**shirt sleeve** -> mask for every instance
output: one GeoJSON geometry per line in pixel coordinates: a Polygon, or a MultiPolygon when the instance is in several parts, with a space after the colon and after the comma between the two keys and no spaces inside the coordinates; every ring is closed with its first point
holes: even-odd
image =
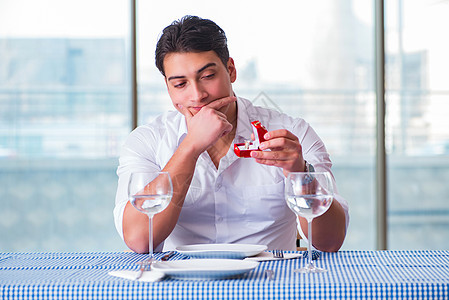
{"type": "Polygon", "coordinates": [[[127,187],[129,179],[131,173],[141,171],[143,172],[160,171],[161,169],[156,160],[157,150],[157,139],[154,131],[147,127],[139,127],[130,134],[122,148],[119,160],[119,165],[117,171],[118,179],[118,183],[115,202],[115,206],[113,212],[115,225],[116,229],[123,240],[123,229],[122,225],[123,219],[123,215],[126,204],[128,202],[127,187]]]}

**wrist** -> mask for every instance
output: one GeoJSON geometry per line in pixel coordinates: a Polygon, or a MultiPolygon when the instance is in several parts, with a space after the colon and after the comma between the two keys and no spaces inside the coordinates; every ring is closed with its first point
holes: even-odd
{"type": "Polygon", "coordinates": [[[190,140],[187,136],[181,143],[178,148],[177,151],[181,152],[185,158],[189,158],[192,159],[197,160],[199,156],[205,150],[201,150],[195,142],[190,140]]]}

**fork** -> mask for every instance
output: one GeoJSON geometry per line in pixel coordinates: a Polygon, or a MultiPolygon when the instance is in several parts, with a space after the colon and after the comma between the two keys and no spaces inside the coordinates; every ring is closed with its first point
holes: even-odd
{"type": "Polygon", "coordinates": [[[141,278],[143,274],[146,269],[147,263],[145,262],[140,262],[139,265],[140,263],[140,268],[138,273],[134,279],[135,280],[137,280],[141,278]]]}
{"type": "Polygon", "coordinates": [[[284,258],[284,255],[282,250],[273,250],[273,257],[276,258],[284,258]]]}
{"type": "MultiPolygon", "coordinates": [[[[150,271],[151,267],[151,264],[152,263],[143,261],[143,262],[138,263],[140,264],[140,268],[138,273],[134,279],[135,280],[137,280],[141,278],[147,267],[148,266],[150,271]]],[[[171,251],[162,256],[160,260],[163,261],[167,261],[171,256],[175,254],[175,251],[171,251]]],[[[154,260],[153,257],[152,260],[154,260]]]]}

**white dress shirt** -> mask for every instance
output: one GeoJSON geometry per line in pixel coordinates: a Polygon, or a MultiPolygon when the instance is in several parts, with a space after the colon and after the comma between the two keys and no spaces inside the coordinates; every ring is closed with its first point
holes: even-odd
{"type": "MultiPolygon", "coordinates": [[[[304,159],[313,165],[317,171],[330,171],[332,163],[322,141],[311,127],[303,119],[290,117],[285,114],[265,108],[253,106],[250,101],[239,97],[237,101],[238,113],[237,127],[234,141],[227,153],[221,160],[217,169],[206,151],[199,156],[192,181],[186,196],[182,210],[175,228],[162,245],[157,246],[156,250],[171,250],[180,245],[208,243],[238,243],[267,245],[269,249],[296,250],[296,231],[298,227],[304,239],[305,237],[297,223],[295,214],[289,209],[284,198],[284,176],[281,168],[259,164],[252,158],[238,158],[233,151],[233,143],[241,143],[250,138],[252,131],[250,122],[258,120],[270,131],[284,128],[296,135],[301,143],[304,159]]],[[[122,224],[124,208],[127,202],[127,184],[130,173],[141,171],[162,170],[172,156],[187,133],[187,128],[184,116],[175,110],[161,115],[149,124],[136,128],[128,137],[123,147],[117,171],[118,183],[114,213],[116,229],[123,239],[122,224]]],[[[336,198],[345,210],[347,227],[349,222],[348,205],[343,198],[336,194],[336,198]]]]}

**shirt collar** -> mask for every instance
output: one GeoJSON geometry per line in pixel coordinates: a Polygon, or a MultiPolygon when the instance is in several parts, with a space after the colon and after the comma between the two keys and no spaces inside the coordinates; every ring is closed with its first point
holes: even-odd
{"type": "Polygon", "coordinates": [[[236,131],[235,140],[238,142],[242,142],[246,139],[250,138],[252,133],[251,122],[249,115],[247,111],[247,105],[242,99],[238,97],[237,100],[237,127],[236,131]]]}

